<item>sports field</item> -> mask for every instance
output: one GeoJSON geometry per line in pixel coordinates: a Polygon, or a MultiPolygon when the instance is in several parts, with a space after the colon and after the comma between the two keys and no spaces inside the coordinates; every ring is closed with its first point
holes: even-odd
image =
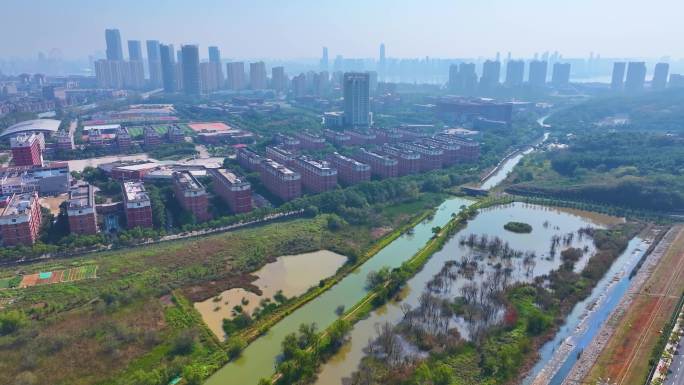
{"type": "Polygon", "coordinates": [[[20,288],[24,288],[39,285],[78,281],[86,279],[96,278],[97,265],[89,265],[85,266],[61,270],[24,275],[21,280],[18,286],[20,288]]]}
{"type": "Polygon", "coordinates": [[[622,385],[643,384],[649,371],[649,358],[663,328],[669,320],[684,288],[684,229],[679,228],[679,232],[669,248],[665,253],[620,321],[613,335],[593,366],[588,376],[584,379],[585,383],[594,383],[600,378],[606,379],[610,378],[611,383],[622,385]]]}
{"type": "MultiPolygon", "coordinates": [[[[129,133],[132,137],[142,136],[143,134],[144,126],[131,126],[127,128],[129,133]]],[[[155,125],[151,125],[158,133],[163,135],[166,134],[170,125],[164,124],[157,124],[155,125]]]]}
{"type": "Polygon", "coordinates": [[[200,133],[201,132],[227,132],[233,130],[233,128],[226,124],[221,122],[194,122],[186,124],[192,131],[200,133]]]}

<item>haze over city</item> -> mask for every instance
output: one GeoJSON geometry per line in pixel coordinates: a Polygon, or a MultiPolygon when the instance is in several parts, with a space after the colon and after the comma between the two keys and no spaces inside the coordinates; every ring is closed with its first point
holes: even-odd
{"type": "Polygon", "coordinates": [[[196,43],[202,46],[218,45],[229,58],[274,58],[285,59],[317,57],[321,46],[329,46],[332,54],[350,57],[374,57],[380,41],[388,45],[390,57],[491,57],[497,52],[512,52],[515,57],[530,57],[536,52],[559,51],[567,57],[587,57],[591,51],[606,57],[641,57],[652,58],[684,56],[684,49],[680,43],[684,30],[680,17],[684,9],[682,1],[656,0],[645,3],[639,0],[578,0],[574,1],[508,0],[480,1],[446,0],[410,1],[406,0],[352,1],[222,1],[214,0],[197,2],[152,0],[148,1],[125,0],[108,2],[73,0],[60,1],[8,0],[3,2],[4,19],[0,27],[1,57],[35,57],[39,51],[46,52],[57,47],[66,59],[84,58],[102,51],[102,31],[106,28],[120,28],[124,39],[154,39],[177,43],[196,43]]]}

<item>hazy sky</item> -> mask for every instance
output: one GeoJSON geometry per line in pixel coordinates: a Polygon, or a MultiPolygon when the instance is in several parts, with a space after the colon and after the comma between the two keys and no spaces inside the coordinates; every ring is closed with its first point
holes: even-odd
{"type": "Polygon", "coordinates": [[[204,57],[207,45],[219,45],[225,58],[291,58],[318,57],[322,46],[329,46],[331,61],[338,53],[348,57],[376,57],[380,42],[385,42],[389,57],[466,57],[489,56],[510,51],[516,56],[530,56],[536,52],[559,50],[565,57],[585,57],[593,50],[605,57],[636,56],[657,58],[663,56],[684,57],[683,0],[328,0],[193,0],[1,0],[2,20],[0,24],[0,57],[36,55],[38,51],[48,52],[52,48],[60,48],[65,57],[82,57],[105,49],[104,28],[119,27],[124,42],[129,39],[153,39],[173,43],[199,43],[204,57]]]}

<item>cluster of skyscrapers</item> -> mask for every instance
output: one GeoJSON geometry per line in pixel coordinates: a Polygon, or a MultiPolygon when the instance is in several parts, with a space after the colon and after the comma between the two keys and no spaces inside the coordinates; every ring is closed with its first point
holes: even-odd
{"type": "MultiPolygon", "coordinates": [[[[647,69],[645,62],[614,62],[611,83],[611,89],[615,91],[622,91],[633,92],[642,90],[645,88],[647,69]]],[[[661,62],[656,64],[654,70],[651,85],[651,89],[662,89],[666,88],[668,84],[669,64],[661,62]]],[[[673,74],[670,78],[670,83],[680,81],[682,76],[673,74]]]]}
{"type": "MultiPolygon", "coordinates": [[[[462,91],[468,93],[475,93],[479,91],[491,91],[502,85],[502,66],[500,60],[488,60],[483,63],[479,81],[476,69],[476,64],[465,62],[451,65],[449,69],[449,89],[456,91],[462,91]]],[[[533,60],[529,62],[527,82],[525,82],[526,64],[525,60],[507,60],[503,85],[509,87],[519,87],[526,84],[532,87],[543,87],[548,83],[549,62],[545,60],[533,60]]],[[[552,67],[551,83],[556,86],[564,86],[569,83],[571,67],[570,63],[555,62],[552,67]]]]}

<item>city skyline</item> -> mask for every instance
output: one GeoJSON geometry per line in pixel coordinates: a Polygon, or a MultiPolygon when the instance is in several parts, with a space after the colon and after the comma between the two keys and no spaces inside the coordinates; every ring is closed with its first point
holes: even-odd
{"type": "Polygon", "coordinates": [[[498,53],[512,52],[514,58],[531,57],[537,52],[558,51],[569,57],[586,57],[591,52],[601,53],[603,57],[645,57],[657,59],[667,55],[677,59],[684,55],[675,37],[684,33],[684,26],[679,24],[676,15],[683,6],[672,0],[656,0],[645,10],[637,0],[607,0],[597,4],[588,0],[581,0],[568,4],[546,4],[538,0],[524,0],[511,4],[498,0],[483,5],[433,0],[421,7],[404,1],[394,2],[383,0],[371,4],[323,2],[312,4],[297,3],[282,7],[279,2],[263,1],[256,5],[243,1],[224,4],[216,1],[206,2],[199,6],[176,1],[136,3],[126,0],[112,4],[91,4],[78,0],[55,3],[33,0],[22,2],[11,0],[4,9],[14,16],[0,27],[0,40],[3,47],[2,57],[31,57],[57,47],[65,58],[80,58],[103,53],[102,30],[110,28],[120,29],[122,40],[156,40],[177,44],[199,44],[202,59],[206,59],[206,46],[217,45],[226,58],[275,58],[288,59],[319,58],[321,47],[328,46],[330,60],[337,56],[377,58],[379,44],[386,43],[388,57],[493,57],[498,53]],[[50,33],[23,27],[38,19],[50,33]],[[79,19],[65,27],[62,20],[78,13],[79,19]],[[226,16],[241,14],[227,23],[226,16]],[[392,17],[388,18],[386,12],[391,3],[392,17]],[[581,18],[582,28],[575,27],[581,18]],[[657,11],[668,8],[667,14],[657,11]],[[241,39],[232,39],[238,33],[241,39]]]}

